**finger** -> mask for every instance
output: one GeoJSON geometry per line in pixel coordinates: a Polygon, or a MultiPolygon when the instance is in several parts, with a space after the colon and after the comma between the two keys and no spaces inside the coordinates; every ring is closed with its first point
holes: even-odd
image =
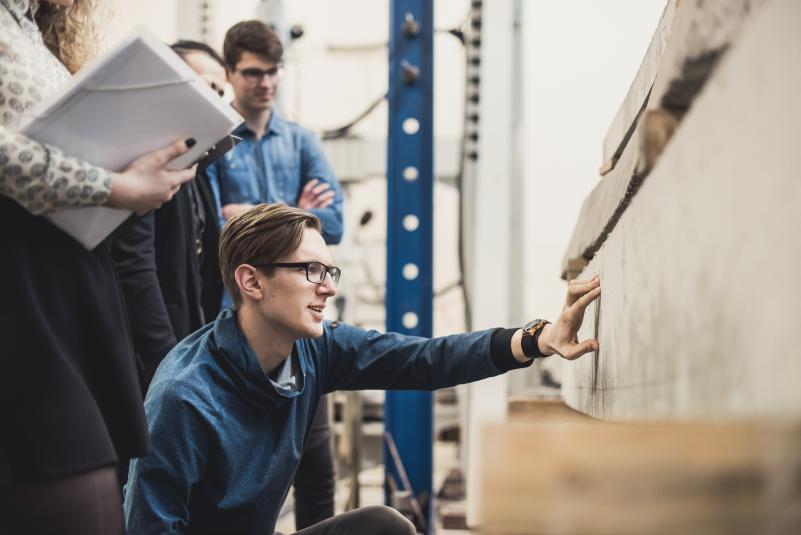
{"type": "Polygon", "coordinates": [[[589,304],[600,296],[601,290],[600,285],[576,300],[576,301],[571,307],[571,312],[583,314],[584,311],[589,304]]]}
{"type": "Polygon", "coordinates": [[[174,181],[173,184],[179,187],[185,183],[191,180],[195,177],[196,173],[197,165],[196,165],[184,170],[172,172],[171,174],[174,181]]]}
{"type": "Polygon", "coordinates": [[[587,353],[599,350],[599,344],[597,340],[593,339],[589,339],[580,343],[571,345],[570,347],[563,356],[569,360],[573,360],[587,353]]]}
{"type": "Polygon", "coordinates": [[[185,139],[181,139],[162,149],[157,150],[151,153],[162,166],[163,166],[177,157],[187,152],[196,144],[196,140],[193,138],[189,138],[185,139]]]}
{"type": "Polygon", "coordinates": [[[599,282],[601,277],[597,274],[590,279],[571,279],[568,283],[569,286],[574,285],[580,285],[599,282]]]}
{"type": "Polygon", "coordinates": [[[315,186],[319,183],[319,179],[312,179],[303,187],[302,194],[307,194],[311,192],[315,186]]]}
{"type": "Polygon", "coordinates": [[[568,286],[567,298],[568,304],[572,304],[574,302],[580,297],[599,285],[594,281],[576,281],[568,286]]]}
{"type": "Polygon", "coordinates": [[[330,185],[326,183],[321,183],[312,190],[313,195],[319,195],[326,191],[330,189],[330,185]]]}
{"type": "Polygon", "coordinates": [[[335,196],[335,194],[332,190],[331,192],[324,193],[316,197],[316,203],[328,202],[328,203],[332,202],[335,196]]]}

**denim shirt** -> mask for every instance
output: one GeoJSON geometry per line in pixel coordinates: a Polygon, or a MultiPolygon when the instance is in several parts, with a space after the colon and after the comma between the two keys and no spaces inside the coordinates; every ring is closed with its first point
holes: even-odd
{"type": "Polygon", "coordinates": [[[322,149],[321,145],[313,133],[295,123],[284,120],[273,110],[266,132],[262,138],[256,139],[255,133],[243,123],[232,133],[244,139],[237,146],[207,169],[208,178],[220,206],[234,203],[238,204],[283,203],[295,207],[303,187],[311,180],[316,179],[329,184],[335,195],[333,204],[325,208],[308,210],[320,219],[326,244],[336,244],[340,242],[343,230],[343,196],[339,182],[322,149]]]}
{"type": "Polygon", "coordinates": [[[325,322],[321,338],[296,340],[291,356],[298,380],[296,389],[283,389],[263,372],[237,321],[235,312],[228,308],[215,320],[178,344],[161,363],[146,396],[145,406],[153,453],[131,462],[123,505],[128,534],[255,533],[272,534],[280,510],[292,482],[320,396],[336,390],[374,389],[429,390],[474,381],[530,365],[515,361],[510,344],[515,329],[495,329],[431,339],[365,330],[344,324],[325,322]]]}

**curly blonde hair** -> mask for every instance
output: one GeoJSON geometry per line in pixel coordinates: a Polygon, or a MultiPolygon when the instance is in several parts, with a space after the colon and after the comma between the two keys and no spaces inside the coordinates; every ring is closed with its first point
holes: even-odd
{"type": "Polygon", "coordinates": [[[89,59],[95,54],[101,36],[99,27],[105,13],[105,0],[76,0],[72,6],[67,7],[40,0],[35,16],[35,21],[41,31],[45,45],[66,67],[73,74],[89,59]]]}

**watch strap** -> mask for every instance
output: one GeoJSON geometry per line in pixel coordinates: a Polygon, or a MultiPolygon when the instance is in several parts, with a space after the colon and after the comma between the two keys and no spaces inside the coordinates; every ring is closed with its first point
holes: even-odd
{"type": "Polygon", "coordinates": [[[543,328],[551,322],[543,319],[535,319],[524,326],[521,341],[521,346],[525,356],[532,359],[547,356],[539,350],[538,340],[543,328]]]}

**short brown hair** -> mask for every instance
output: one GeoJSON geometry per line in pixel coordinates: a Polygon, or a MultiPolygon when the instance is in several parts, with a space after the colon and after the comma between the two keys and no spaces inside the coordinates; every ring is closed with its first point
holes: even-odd
{"type": "Polygon", "coordinates": [[[280,64],[283,56],[283,47],[279,38],[271,27],[258,20],[248,20],[236,24],[227,31],[224,39],[223,52],[224,59],[229,69],[234,69],[236,65],[241,59],[243,52],[249,52],[262,57],[271,63],[280,64]]]}
{"type": "MultiPolygon", "coordinates": [[[[221,234],[219,248],[220,267],[224,284],[230,295],[235,306],[241,305],[242,299],[234,275],[235,270],[242,264],[267,264],[297,249],[301,244],[305,229],[311,228],[321,233],[321,223],[315,215],[304,210],[282,204],[259,204],[244,213],[229,219],[221,234]]],[[[264,269],[270,275],[272,270],[264,269]]]]}

